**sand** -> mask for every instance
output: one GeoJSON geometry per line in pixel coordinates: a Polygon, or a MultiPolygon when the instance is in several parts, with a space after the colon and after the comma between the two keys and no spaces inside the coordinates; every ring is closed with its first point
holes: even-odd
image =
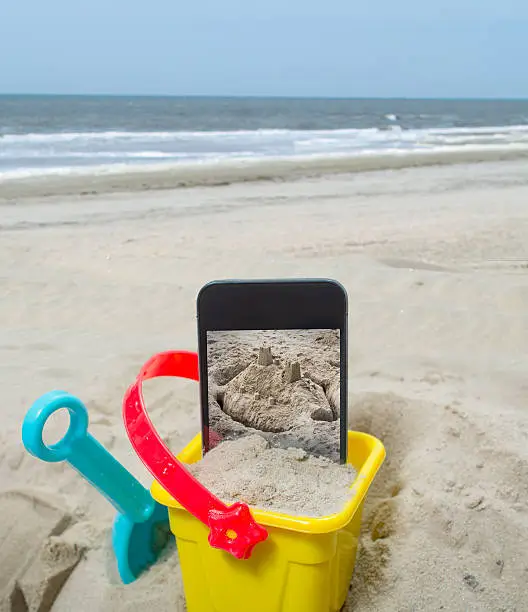
{"type": "MultiPolygon", "coordinates": [[[[525,161],[396,170],[298,180],[145,192],[23,199],[24,185],[0,188],[0,361],[3,396],[0,449],[0,610],[32,600],[32,609],[52,603],[51,612],[138,612],[151,605],[161,612],[184,610],[177,554],[172,546],[158,565],[133,585],[121,586],[111,557],[110,530],[114,510],[66,464],[44,464],[23,451],[19,428],[27,407],[41,394],[57,387],[75,393],[88,404],[92,433],[146,484],[151,480],[129,446],[121,421],[121,399],[143,363],[154,353],[168,349],[196,349],[195,300],[198,289],[211,278],[327,275],[344,283],[349,296],[349,427],[376,435],[386,444],[388,457],[367,498],[357,564],[345,610],[526,611],[528,594],[528,423],[526,416],[528,352],[528,186],[525,161]]],[[[199,429],[198,388],[190,381],[155,380],[146,385],[146,400],[155,426],[176,453],[199,429]]]]}
{"type": "Polygon", "coordinates": [[[190,466],[191,471],[197,479],[226,503],[241,501],[260,509],[308,517],[320,517],[339,512],[352,495],[351,488],[357,474],[352,466],[339,464],[327,458],[312,455],[300,448],[289,448],[285,449],[274,447],[261,435],[251,434],[234,440],[224,441],[207,453],[201,461],[190,466]]]}

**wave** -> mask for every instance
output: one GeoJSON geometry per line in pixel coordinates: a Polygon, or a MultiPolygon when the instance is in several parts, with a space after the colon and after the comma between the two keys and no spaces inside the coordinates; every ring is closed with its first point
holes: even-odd
{"type": "MultiPolygon", "coordinates": [[[[144,158],[158,158],[162,159],[179,158],[185,159],[188,156],[184,153],[167,153],[159,151],[138,151],[134,152],[104,151],[89,152],[69,151],[66,156],[73,158],[88,159],[123,158],[139,159],[144,158]]],[[[36,158],[45,157],[49,159],[66,157],[64,152],[50,150],[44,151],[35,150],[19,151],[12,151],[0,150],[0,158],[21,159],[26,158],[36,158]]]]}
{"type": "Polygon", "coordinates": [[[116,131],[94,132],[65,132],[49,134],[6,134],[0,137],[0,182],[34,177],[57,176],[80,176],[163,171],[202,172],[212,172],[221,166],[228,169],[236,181],[236,168],[243,167],[243,173],[251,173],[248,168],[269,168],[271,178],[274,171],[281,173],[286,164],[316,172],[323,169],[332,173],[337,168],[348,168],[352,171],[409,165],[428,165],[440,156],[444,163],[455,163],[455,159],[465,160],[496,159],[524,156],[528,148],[528,125],[477,127],[405,129],[393,122],[388,128],[375,128],[327,130],[244,130],[224,132],[126,132],[116,131]]]}
{"type": "MultiPolygon", "coordinates": [[[[32,142],[39,143],[70,142],[78,140],[136,140],[140,141],[147,140],[167,140],[181,138],[185,139],[192,138],[202,139],[213,138],[232,138],[250,136],[261,137],[303,133],[304,132],[284,129],[263,129],[257,130],[209,131],[177,131],[173,132],[167,131],[151,132],[129,131],[131,132],[115,131],[87,132],[30,133],[24,134],[0,134],[0,143],[21,143],[32,142]]],[[[329,130],[329,132],[353,132],[362,130],[329,130]]]]}
{"type": "MultiPolygon", "coordinates": [[[[377,138],[384,135],[388,138],[391,133],[404,134],[408,138],[420,139],[421,137],[507,134],[528,136],[528,125],[473,127],[406,129],[393,123],[385,128],[364,128],[325,130],[304,130],[270,129],[222,131],[156,131],[150,132],[128,131],[73,132],[10,134],[0,134],[0,146],[35,144],[60,144],[96,141],[129,141],[133,142],[154,141],[162,141],[223,140],[260,140],[284,138],[289,140],[324,139],[336,140],[377,138]]],[[[396,115],[389,115],[391,122],[396,120],[396,115]]]]}
{"type": "Polygon", "coordinates": [[[380,154],[371,152],[358,156],[335,154],[331,155],[265,159],[220,159],[196,162],[188,161],[179,163],[165,162],[156,165],[140,164],[133,166],[126,164],[101,165],[83,168],[61,167],[31,169],[19,169],[0,174],[0,199],[62,195],[97,194],[101,193],[126,192],[201,186],[211,186],[262,181],[278,181],[330,175],[420,167],[512,160],[528,160],[528,145],[508,147],[498,145],[484,150],[476,146],[463,151],[454,146],[441,151],[421,151],[405,152],[394,150],[380,154]]]}

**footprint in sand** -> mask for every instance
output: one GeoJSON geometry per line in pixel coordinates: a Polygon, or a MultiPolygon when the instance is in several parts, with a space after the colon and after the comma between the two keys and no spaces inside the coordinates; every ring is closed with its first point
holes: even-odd
{"type": "Polygon", "coordinates": [[[81,558],[83,550],[81,546],[63,540],[63,534],[73,522],[72,517],[65,511],[56,506],[52,497],[23,491],[13,491],[0,494],[0,515],[2,519],[0,526],[0,610],[48,612],[60,590],[81,558]]]}
{"type": "Polygon", "coordinates": [[[389,267],[401,269],[420,270],[438,272],[457,272],[458,270],[451,268],[421,261],[395,258],[390,258],[386,259],[378,259],[379,262],[389,267]]]}

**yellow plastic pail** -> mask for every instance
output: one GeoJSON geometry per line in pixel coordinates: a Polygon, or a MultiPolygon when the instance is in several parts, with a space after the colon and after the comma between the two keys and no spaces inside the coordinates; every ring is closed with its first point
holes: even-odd
{"type": "MultiPolygon", "coordinates": [[[[188,612],[338,612],[344,603],[354,569],[364,500],[368,490],[385,457],[385,448],[379,440],[369,434],[348,431],[348,461],[357,471],[357,477],[351,485],[352,495],[341,511],[335,514],[316,518],[289,515],[250,508],[255,520],[267,528],[269,535],[267,540],[258,544],[249,559],[238,560],[228,553],[211,547],[208,542],[208,528],[188,512],[155,481],[150,490],[155,500],[169,508],[170,529],[176,538],[182,573],[188,612]]],[[[189,464],[201,459],[201,437],[199,433],[177,457],[181,462],[189,464]]]]}

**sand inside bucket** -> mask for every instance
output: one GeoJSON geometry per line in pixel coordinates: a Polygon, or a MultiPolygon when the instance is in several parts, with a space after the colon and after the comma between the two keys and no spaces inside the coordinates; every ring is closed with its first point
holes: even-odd
{"type": "Polygon", "coordinates": [[[319,517],[339,512],[351,495],[350,487],[356,476],[356,472],[352,466],[339,464],[327,458],[313,455],[299,448],[273,448],[266,439],[256,433],[241,438],[222,442],[198,462],[189,466],[190,470],[199,481],[226,503],[241,501],[258,508],[307,517],[319,517]]]}

